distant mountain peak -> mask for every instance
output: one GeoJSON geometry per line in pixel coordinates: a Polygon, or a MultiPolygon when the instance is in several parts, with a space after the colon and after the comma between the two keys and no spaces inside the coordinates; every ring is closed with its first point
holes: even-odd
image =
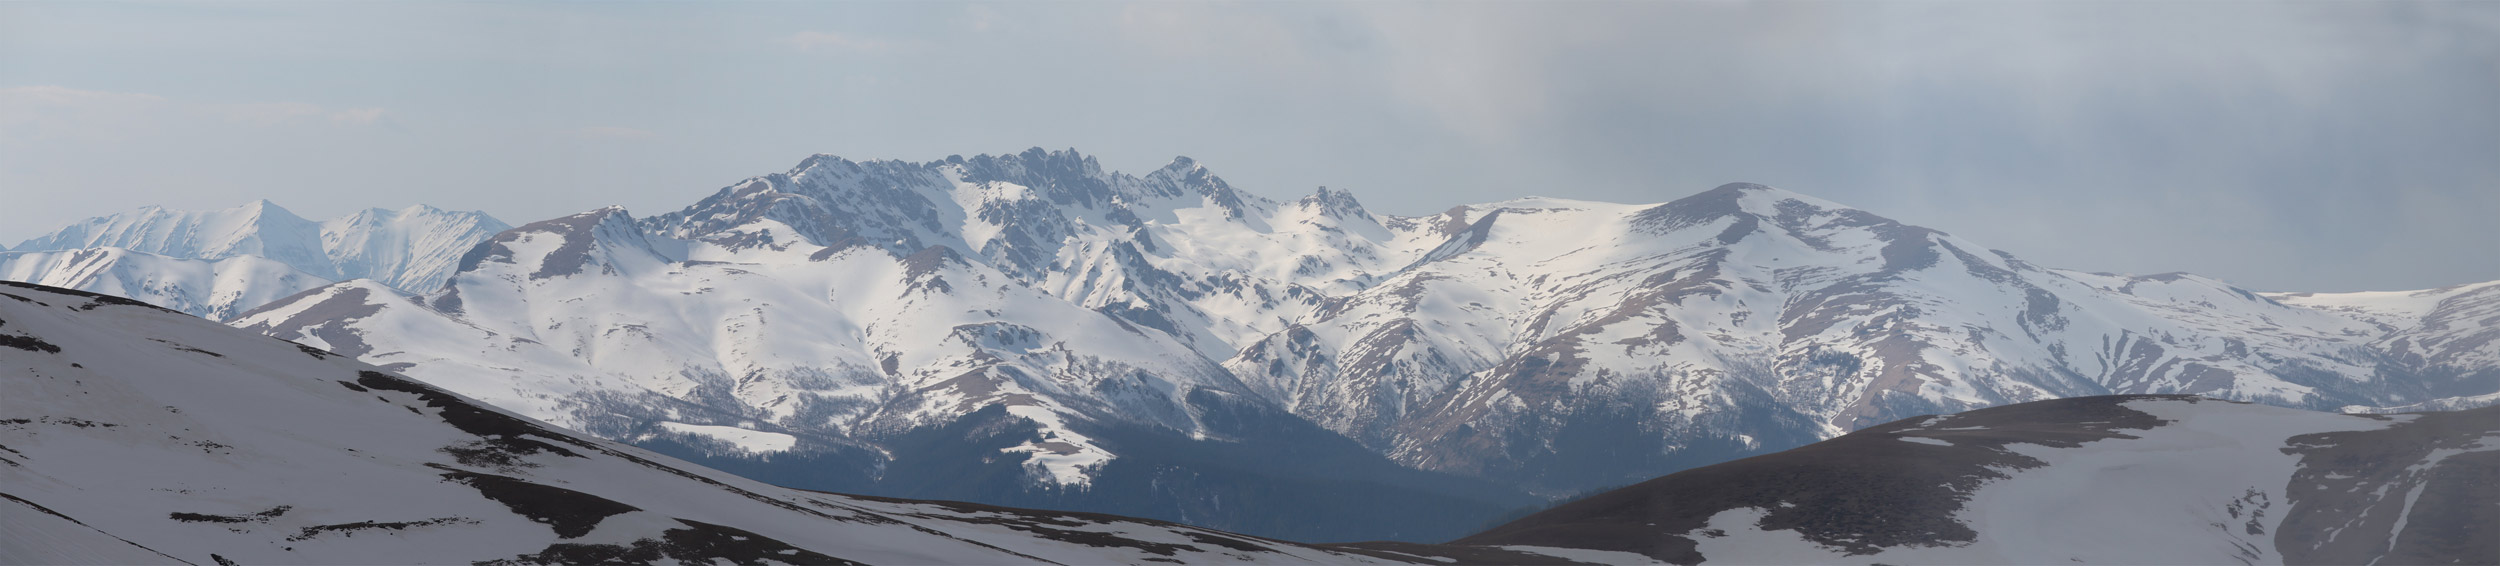
{"type": "Polygon", "coordinates": [[[1352,193],[1321,186],[1312,194],[1296,201],[1296,206],[1334,218],[1376,220],[1355,197],[1352,193]]]}
{"type": "Polygon", "coordinates": [[[256,199],[232,207],[188,212],[150,204],[124,213],[88,218],[27,241],[15,248],[22,251],[72,250],[113,246],[170,258],[217,261],[242,256],[258,256],[280,262],[306,274],[332,280],[369,278],[409,291],[432,290],[450,273],[454,259],[471,246],[509,226],[479,211],[448,211],[420,204],[397,210],[374,208],[319,222],[305,219],[268,199],[256,199]]]}
{"type": "Polygon", "coordinates": [[[653,245],[623,206],[611,205],[568,216],[541,221],[506,230],[479,244],[461,258],[457,273],[473,272],[487,262],[506,263],[535,262],[537,267],[530,275],[531,280],[581,274],[594,265],[612,273],[621,261],[617,253],[634,253],[648,259],[667,261],[673,259],[653,245]],[[552,238],[555,243],[552,247],[537,242],[541,237],[552,238]]]}

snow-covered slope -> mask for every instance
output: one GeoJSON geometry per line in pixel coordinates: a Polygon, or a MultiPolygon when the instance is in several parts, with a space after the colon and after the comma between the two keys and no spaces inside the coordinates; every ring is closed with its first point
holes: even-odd
{"type": "Polygon", "coordinates": [[[2134,277],[2049,269],[1944,233],[1771,187],[1732,184],[1662,205],[1629,205],[1536,199],[1463,207],[1439,218],[1448,239],[1406,268],[1246,348],[1226,364],[1254,387],[1285,393],[1292,409],[1420,467],[1521,482],[1556,492],[1598,486],[1768,447],[1789,446],[1906,416],[2052,398],[2115,393],[2191,393],[2305,408],[2419,401],[2420,389],[2380,379],[2368,345],[2374,329],[2350,319],[2274,302],[2210,279],[2181,274],[2134,277]]]}
{"type": "Polygon", "coordinates": [[[1398,462],[1561,495],[1803,443],[1906,416],[2052,398],[2117,393],[2187,393],[2305,408],[2465,404],[2500,391],[2472,308],[2450,309],[2440,337],[2393,338],[2388,324],[2280,302],[2198,275],[2103,275],[2042,267],[1964,239],[1776,188],[1736,183],[1663,204],[1631,205],[1535,198],[1460,207],[1424,218],[1372,214],[1344,190],[1278,202],[1239,190],[1187,157],[1142,176],[1105,171],[1083,154],[1039,151],[914,163],[813,156],[787,172],[737,182],[681,210],[629,222],[614,210],[515,229],[479,249],[442,291],[400,302],[439,322],[377,322],[400,315],[302,315],[331,291],[282,302],[237,324],[292,339],[326,327],[374,345],[364,356],[428,379],[482,381],[472,393],[614,438],[674,437],[721,453],[840,445],[890,452],[893,438],[998,407],[1041,428],[1035,440],[1013,443],[1042,485],[1080,486],[1121,455],[1083,427],[1115,422],[1208,437],[1200,394],[1314,423],[1398,462]],[[401,325],[480,328],[459,345],[394,332],[401,325]],[[791,435],[785,443],[696,425],[791,435]]]}
{"type": "Polygon", "coordinates": [[[208,211],[178,211],[150,205],[130,212],[81,220],[10,248],[19,251],[62,251],[114,247],[174,258],[212,260],[254,256],[276,261],[308,274],[331,280],[365,278],[410,291],[431,291],[448,276],[457,258],[469,248],[509,226],[481,212],[447,211],[421,205],[399,210],[372,209],[323,222],[308,221],[264,199],[233,208],[208,211]]]}
{"type": "Polygon", "coordinates": [[[249,255],[275,260],[314,275],[334,280],[342,278],[321,247],[320,224],[301,218],[269,201],[260,200],[232,208],[208,211],[179,211],[151,205],[130,212],[82,220],[20,243],[14,249],[21,251],[47,251],[113,247],[177,258],[214,260],[249,255]]]}
{"type": "Polygon", "coordinates": [[[330,284],[330,280],[303,272],[281,262],[249,254],[213,260],[175,258],[111,247],[62,251],[0,252],[0,280],[28,282],[84,290],[130,298],[213,320],[222,320],[248,309],[308,289],[330,284]]]}
{"type": "Polygon", "coordinates": [[[2311,293],[2272,294],[2268,296],[2286,304],[2334,312],[2370,324],[2383,332],[2370,345],[2387,363],[2382,366],[2384,372],[2422,388],[2425,401],[2373,409],[2380,411],[2450,410],[2500,404],[2500,282],[2488,282],[2409,292],[2311,293]]]}
{"type": "Polygon", "coordinates": [[[321,222],[321,246],[331,263],[335,265],[342,278],[368,278],[392,287],[415,292],[435,291],[454,271],[459,257],[480,242],[511,227],[485,213],[472,211],[448,211],[421,204],[397,210],[374,208],[321,222]]]}
{"type": "Polygon", "coordinates": [[[1556,562],[1552,557],[1495,549],[1400,547],[1406,554],[1351,547],[1313,547],[1158,522],[958,504],[855,497],[777,488],[611,442],[582,437],[331,353],[243,332],[124,299],[14,283],[0,284],[0,379],[10,384],[0,408],[0,563],[241,563],[761,563],[1050,564],[1223,563],[1556,562]]]}
{"type": "MultiPolygon", "coordinates": [[[[451,344],[491,346],[444,364],[429,358],[446,352],[394,343],[387,352],[323,339],[318,331],[289,334],[379,363],[407,363],[411,375],[457,389],[474,382],[513,382],[512,395],[480,391],[489,402],[524,409],[565,426],[596,429],[584,416],[537,405],[528,399],[570,394],[582,388],[544,382],[576,375],[616,376],[623,385],[609,386],[590,376],[592,388],[634,387],[678,399],[720,395],[737,417],[839,433],[862,427],[906,428],[952,418],[993,403],[1044,424],[1043,438],[1022,449],[1035,454],[1038,478],[1061,484],[1084,484],[1083,468],[1111,456],[1083,436],[1057,423],[1055,415],[1078,412],[1097,418],[1137,419],[1184,431],[1199,430],[1178,400],[1196,390],[1241,395],[1227,373],[1173,341],[1052,298],[936,246],[900,259],[873,249],[755,247],[744,250],[644,236],[622,209],[609,208],[511,230],[475,250],[444,293],[428,298],[438,321],[461,321],[498,340],[451,344]],[[516,350],[564,352],[533,371],[483,378],[474,368],[504,364],[516,350]]],[[[365,287],[342,285],[244,317],[236,325],[265,332],[303,328],[301,321],[338,321],[342,316],[317,310],[359,292],[365,303],[390,300],[365,287]]],[[[479,333],[428,329],[386,333],[394,341],[479,333]]],[[[394,302],[365,308],[423,314],[394,302]]]]}
{"type": "Polygon", "coordinates": [[[1553,546],[1636,552],[1673,563],[1802,564],[2416,564],[2491,563],[2500,553],[2500,491],[2490,479],[2500,474],[2500,409],[2384,416],[2330,414],[2179,396],[2107,396],[2036,402],[1893,422],[1794,450],[1690,470],[1566,504],[1459,541],[1464,544],[1553,546]]]}
{"type": "MultiPolygon", "coordinates": [[[[813,246],[776,221],[736,237],[689,241],[648,234],[622,209],[608,208],[512,229],[473,249],[440,293],[409,297],[369,283],[350,282],[306,292],[236,318],[234,326],[335,350],[541,419],[611,438],[701,448],[707,455],[772,459],[802,472],[799,485],[1117,511],[1268,533],[1429,540],[1462,534],[1493,514],[1529,501],[1514,491],[1406,470],[1270,406],[1208,358],[1170,334],[1061,299],[939,245],[900,256],[874,246],[813,246]],[[1316,520],[1257,515],[1225,500],[1265,492],[1276,478],[1195,479],[1274,463],[1245,461],[1256,447],[1300,453],[1310,463],[1369,459],[1290,471],[1353,493],[1324,502],[1348,531],[1316,520]],[[894,471],[923,467],[972,475],[960,482],[937,482],[894,471]],[[1197,460],[1167,442],[1233,453],[1197,460]],[[1397,508],[1452,506],[1456,514],[1409,516],[1397,508]],[[934,446],[915,432],[959,428],[934,446]]],[[[1270,506],[1329,492],[1268,496],[1270,506]]]]}

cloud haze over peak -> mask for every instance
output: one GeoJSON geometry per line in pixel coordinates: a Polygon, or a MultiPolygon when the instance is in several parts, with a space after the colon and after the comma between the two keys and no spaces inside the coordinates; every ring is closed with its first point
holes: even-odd
{"type": "Polygon", "coordinates": [[[1073,146],[1120,170],[1143,171],[1188,154],[1246,190],[1286,198],[1320,185],[1349,189],[1379,211],[1409,215],[1527,195],[1655,203],[1737,180],[1777,185],[1967,236],[2047,265],[2119,272],[2195,271],[2267,290],[2405,289],[2500,278],[2500,123],[2500,2],[1999,2],[1619,3],[1614,2],[587,4],[255,4],[0,4],[0,182],[13,202],[0,210],[0,241],[14,242],[56,224],[147,203],[210,209],[265,196],[309,216],[418,203],[484,210],[518,223],[618,202],[645,214],[675,207],[743,177],[783,170],[810,153],[911,160],[1073,146]]]}

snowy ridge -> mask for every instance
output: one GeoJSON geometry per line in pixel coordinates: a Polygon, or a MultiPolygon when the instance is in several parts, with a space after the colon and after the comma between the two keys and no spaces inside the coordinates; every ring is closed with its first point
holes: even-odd
{"type": "Polygon", "coordinates": [[[2336,313],[2372,325],[2384,332],[2371,342],[2372,349],[2388,361],[2387,371],[2415,382],[2423,391],[2420,402],[2373,408],[2359,405],[2348,409],[2392,412],[2463,409],[2500,403],[2500,281],[2407,292],[2273,294],[2268,296],[2283,303],[2336,313]]]}
{"type": "Polygon", "coordinates": [[[248,255],[272,259],[319,277],[335,280],[342,278],[320,245],[321,225],[297,216],[265,199],[235,207],[211,211],[179,211],[151,205],[126,213],[86,219],[16,245],[21,252],[114,247],[178,258],[213,260],[248,255]]]}
{"type": "Polygon", "coordinates": [[[1140,563],[1561,563],[1557,558],[1497,549],[1404,545],[1395,553],[1360,547],[1315,547],[1152,521],[797,491],[766,485],[610,442],[581,437],[340,356],[243,332],[124,299],[7,282],[0,291],[0,374],[17,385],[0,400],[0,535],[0,563],[467,563],[534,564],[606,562],[1135,564],[1140,563]]]}
{"type": "Polygon", "coordinates": [[[377,208],[322,222],[322,247],[343,278],[368,278],[399,289],[415,292],[435,291],[455,270],[458,258],[476,244],[511,227],[480,212],[448,211],[421,204],[394,211],[377,208]]]}
{"type": "Polygon", "coordinates": [[[308,289],[328,284],[329,280],[259,256],[245,255],[216,260],[183,259],[139,252],[116,247],[101,247],[66,251],[36,251],[0,252],[0,280],[17,281],[85,290],[135,299],[213,320],[223,320],[251,308],[308,289]]]}
{"type": "Polygon", "coordinates": [[[152,206],[125,213],[82,220],[16,245],[16,251],[63,251],[113,247],[173,258],[211,260],[253,256],[275,261],[310,275],[333,281],[364,278],[409,291],[432,291],[455,267],[454,260],[477,243],[510,226],[480,212],[448,211],[420,205],[398,210],[372,209],[321,222],[308,221],[264,199],[233,208],[208,211],[181,211],[152,206]]]}
{"type": "Polygon", "coordinates": [[[2319,408],[2418,400],[2418,388],[2378,380],[2367,326],[2319,311],[2285,306],[2210,279],[2187,275],[2115,276],[2046,269],[1946,234],[1767,186],[1734,184],[1658,206],[1531,199],[1467,207],[1404,225],[1437,224],[1448,238],[1412,266],[1249,347],[1226,364],[1246,381],[1291,395],[1283,401],[1300,413],[1417,466],[1522,481],[1558,491],[1589,487],[1535,477],[1556,465],[1619,466],[1622,444],[1562,445],[1549,441],[1568,430],[1638,428],[1651,436],[1622,439],[1664,456],[1610,473],[1615,481],[1755,450],[1764,445],[1794,445],[1904,416],[2050,398],[2117,393],[2186,393],[2319,408]]]}

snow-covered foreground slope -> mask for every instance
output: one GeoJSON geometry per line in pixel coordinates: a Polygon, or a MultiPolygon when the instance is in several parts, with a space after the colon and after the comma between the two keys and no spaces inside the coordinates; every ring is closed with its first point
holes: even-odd
{"type": "Polygon", "coordinates": [[[777,488],[611,442],[583,437],[331,353],[255,335],[124,299],[7,282],[0,289],[0,463],[0,563],[322,563],[530,563],[653,562],[987,564],[1246,563],[1559,562],[1551,557],[1495,549],[1400,546],[1404,554],[1353,547],[1314,547],[1157,522],[957,504],[854,497],[777,488]]]}
{"type": "Polygon", "coordinates": [[[232,208],[207,211],[182,211],[150,206],[133,211],[78,221],[9,248],[18,251],[61,251],[118,248],[172,258],[210,260],[253,257],[274,261],[311,275],[333,281],[364,278],[409,291],[432,291],[451,273],[461,253],[510,226],[478,211],[448,211],[420,205],[399,210],[371,209],[320,222],[307,220],[264,200],[232,208]]]}
{"type": "Polygon", "coordinates": [[[176,258],[112,247],[60,251],[0,252],[0,279],[76,289],[130,298],[213,320],[223,320],[251,308],[332,282],[328,279],[303,272],[278,261],[250,255],[211,260],[176,258]]]}
{"type": "Polygon", "coordinates": [[[1674,563],[1797,564],[2404,564],[2491,563],[2500,558],[2500,408],[2390,416],[2330,414],[2180,396],[2106,396],[2035,402],[1890,423],[1794,450],[1690,470],[1563,505],[1459,541],[1467,544],[1556,546],[1635,552],[1674,563]]]}

